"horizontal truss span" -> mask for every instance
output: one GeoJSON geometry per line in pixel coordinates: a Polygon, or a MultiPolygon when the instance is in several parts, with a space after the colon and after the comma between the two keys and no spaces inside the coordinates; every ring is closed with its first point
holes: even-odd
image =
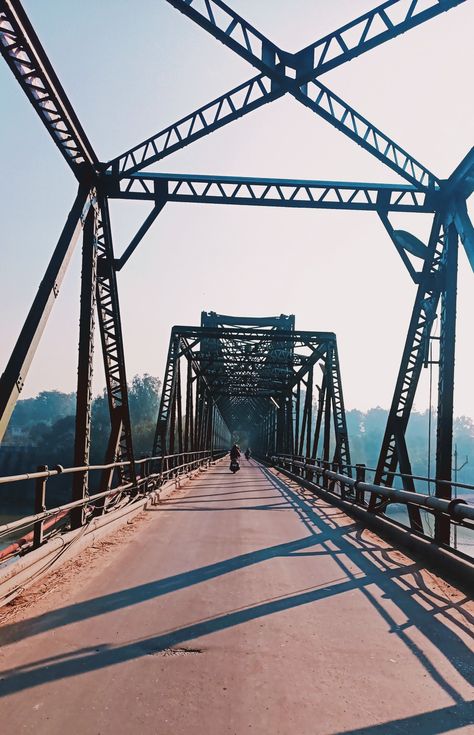
{"type": "Polygon", "coordinates": [[[112,198],[178,202],[251,205],[372,211],[434,212],[438,201],[438,192],[431,192],[409,185],[335,182],[304,180],[253,178],[239,177],[150,173],[141,175],[137,174],[122,179],[109,175],[104,177],[108,195],[112,198]]]}
{"type": "Polygon", "coordinates": [[[281,329],[277,330],[272,329],[256,328],[249,329],[243,328],[210,328],[204,327],[182,326],[178,325],[173,328],[172,333],[190,338],[201,339],[201,338],[218,339],[254,339],[254,338],[280,342],[284,339],[285,342],[292,342],[298,344],[307,344],[312,343],[315,339],[319,342],[336,340],[336,335],[332,332],[324,332],[285,330],[281,329]]]}

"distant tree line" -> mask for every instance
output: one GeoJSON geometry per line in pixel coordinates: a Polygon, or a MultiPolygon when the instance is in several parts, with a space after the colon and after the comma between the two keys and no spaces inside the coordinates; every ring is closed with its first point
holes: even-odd
{"type": "MultiPolygon", "coordinates": [[[[0,447],[0,475],[11,475],[34,470],[39,464],[73,466],[75,394],[56,391],[43,391],[33,398],[18,401],[3,443],[0,447]]],[[[135,455],[139,457],[149,454],[152,448],[160,397],[161,381],[157,378],[147,374],[134,377],[129,386],[129,396],[135,455]]],[[[353,463],[362,462],[371,468],[376,466],[388,414],[387,410],[377,407],[364,412],[354,409],[346,412],[353,463]]],[[[430,418],[428,411],[420,412],[414,411],[409,422],[407,440],[414,474],[426,476],[428,472],[428,441],[430,418]]],[[[110,429],[107,395],[105,391],[94,400],[92,411],[92,434],[91,463],[100,464],[104,460],[110,429]]],[[[474,423],[469,417],[461,416],[454,420],[454,439],[461,464],[468,455],[469,462],[459,475],[459,481],[474,484],[474,423]]],[[[32,482],[26,493],[21,490],[19,485],[0,487],[0,513],[11,507],[32,507],[32,482]]],[[[64,477],[62,482],[50,482],[51,490],[48,496],[51,503],[64,502],[70,497],[70,477],[64,477]]],[[[431,415],[431,477],[435,472],[436,416],[431,415]]]]}
{"type": "MultiPolygon", "coordinates": [[[[354,409],[346,412],[347,421],[353,462],[361,462],[371,467],[376,466],[388,415],[388,410],[377,407],[364,412],[354,409]]],[[[406,436],[412,467],[413,474],[427,476],[428,472],[428,448],[430,436],[430,476],[434,476],[436,455],[436,411],[432,412],[430,422],[430,414],[427,410],[423,412],[413,411],[409,423],[406,436]]],[[[465,415],[454,419],[454,444],[457,448],[460,465],[468,455],[469,461],[460,474],[457,480],[470,484],[474,484],[474,421],[465,415]]]]}
{"type": "MultiPolygon", "coordinates": [[[[0,449],[0,476],[12,475],[34,470],[40,465],[55,466],[59,464],[65,467],[73,465],[75,424],[75,394],[56,391],[43,391],[35,397],[18,401],[0,449]]],[[[160,398],[161,381],[152,375],[135,376],[129,385],[129,400],[135,455],[139,457],[149,454],[152,449],[160,398]]],[[[106,390],[93,401],[92,412],[92,434],[90,464],[100,464],[104,461],[110,430],[109,410],[106,390]]],[[[21,483],[0,487],[0,514],[10,508],[31,507],[33,490],[32,483],[21,483]]],[[[71,480],[68,476],[48,482],[48,505],[67,501],[71,480]]]]}

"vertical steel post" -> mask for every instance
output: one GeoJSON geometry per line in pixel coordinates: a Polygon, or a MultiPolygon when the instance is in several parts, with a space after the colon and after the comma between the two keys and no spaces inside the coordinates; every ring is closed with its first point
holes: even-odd
{"type": "MultiPolygon", "coordinates": [[[[75,430],[74,463],[76,467],[89,465],[91,435],[92,382],[93,370],[94,336],[94,315],[96,291],[97,263],[96,234],[96,217],[95,212],[91,207],[85,223],[83,237],[81,285],[78,371],[77,384],[75,430]]],[[[72,495],[72,501],[82,500],[88,495],[88,471],[73,474],[72,495]]],[[[85,516],[84,506],[75,508],[71,512],[71,527],[75,529],[83,525],[85,516]]]]}
{"type": "Polygon", "coordinates": [[[297,386],[295,410],[295,420],[294,441],[294,445],[292,451],[294,455],[298,454],[299,441],[300,431],[300,411],[301,389],[301,383],[302,382],[298,381],[297,386]]]}
{"type": "MultiPolygon", "coordinates": [[[[359,462],[356,466],[356,481],[357,483],[361,482],[365,482],[366,476],[366,465],[359,462]]],[[[364,492],[356,488],[356,503],[363,505],[364,503],[364,492]]]]}
{"type": "MultiPolygon", "coordinates": [[[[178,358],[177,373],[176,400],[177,402],[177,421],[178,443],[178,453],[183,453],[183,427],[182,404],[181,377],[180,362],[178,358]]],[[[181,464],[181,460],[180,458],[179,464],[181,464]]]]}
{"type": "MultiPolygon", "coordinates": [[[[186,390],[185,417],[184,426],[184,444],[185,448],[184,451],[188,453],[191,451],[191,441],[192,419],[192,364],[189,356],[187,359],[186,390]]],[[[188,461],[188,457],[186,457],[186,461],[188,461]]]]}
{"type": "Polygon", "coordinates": [[[97,214],[96,239],[97,247],[97,307],[110,416],[112,426],[119,426],[121,418],[121,432],[118,445],[118,458],[123,461],[130,461],[129,466],[119,470],[121,482],[136,482],[130,414],[122,329],[116,272],[107,198],[101,193],[98,198],[99,207],[97,214]]]}
{"type": "Polygon", "coordinates": [[[329,462],[330,448],[331,426],[331,398],[330,394],[329,385],[327,385],[326,390],[325,400],[324,415],[324,428],[323,451],[323,459],[325,462],[329,462]]]}
{"type": "Polygon", "coordinates": [[[314,370],[313,366],[311,366],[308,373],[307,384],[307,403],[308,407],[307,412],[307,422],[306,445],[306,452],[305,456],[310,459],[311,453],[311,447],[313,415],[313,410],[312,412],[313,404],[313,390],[314,374],[314,370]]]}
{"type": "Polygon", "coordinates": [[[311,457],[317,460],[317,455],[318,451],[320,434],[322,422],[323,413],[325,402],[325,397],[327,386],[326,375],[323,376],[321,389],[319,390],[318,403],[318,409],[316,418],[313,442],[312,452],[311,457]]]}
{"type": "MultiPolygon", "coordinates": [[[[46,491],[47,477],[42,478],[37,478],[35,482],[35,491],[34,510],[35,514],[43,513],[46,509],[46,491]]],[[[33,532],[33,548],[37,548],[43,544],[43,535],[44,521],[40,520],[35,522],[33,532]]],[[[37,472],[46,472],[49,466],[41,465],[37,467],[37,472]]]]}
{"type": "MultiPolygon", "coordinates": [[[[451,500],[452,494],[451,485],[440,484],[439,480],[452,480],[453,422],[453,404],[456,325],[457,278],[458,262],[458,234],[454,223],[450,222],[445,229],[445,236],[447,240],[447,256],[444,277],[444,285],[442,293],[441,312],[438,395],[436,470],[436,496],[445,499],[451,500]]],[[[435,520],[435,540],[439,543],[450,544],[450,521],[448,517],[437,516],[435,520]]]]}

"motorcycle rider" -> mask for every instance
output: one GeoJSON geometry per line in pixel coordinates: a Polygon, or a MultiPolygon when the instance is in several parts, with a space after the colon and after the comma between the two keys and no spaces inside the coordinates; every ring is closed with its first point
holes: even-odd
{"type": "Polygon", "coordinates": [[[245,452],[245,456],[247,460],[248,462],[249,460],[251,455],[251,451],[249,447],[248,447],[245,452]]]}
{"type": "Polygon", "coordinates": [[[238,460],[238,459],[241,455],[240,449],[238,445],[234,444],[231,449],[230,452],[230,456],[231,460],[238,460]]]}
{"type": "Polygon", "coordinates": [[[231,459],[230,470],[234,472],[238,471],[240,468],[239,459],[241,455],[240,449],[238,445],[234,444],[231,449],[229,454],[231,459]]]}

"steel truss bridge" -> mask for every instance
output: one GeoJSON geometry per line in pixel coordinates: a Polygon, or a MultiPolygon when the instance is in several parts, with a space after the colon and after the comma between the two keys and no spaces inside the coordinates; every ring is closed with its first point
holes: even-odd
{"type": "MultiPolygon", "coordinates": [[[[454,499],[452,477],[453,400],[458,248],[461,242],[474,269],[474,231],[465,206],[474,186],[474,148],[446,180],[441,178],[320,81],[325,73],[461,4],[461,0],[389,0],[296,53],[285,52],[221,0],[168,0],[172,6],[254,67],[254,76],[109,161],[102,161],[95,152],[19,0],[0,0],[0,47],[4,59],[78,183],[78,191],[28,315],[0,381],[0,440],[4,435],[77,242],[82,235],[82,262],[75,444],[71,502],[64,507],[75,529],[114,505],[113,499],[126,497],[132,502],[168,477],[214,458],[227,449],[233,432],[246,430],[260,456],[374,515],[384,516],[391,501],[407,505],[411,533],[429,537],[425,511],[434,514],[434,542],[443,547],[451,545],[453,525],[473,528],[474,509],[454,499]],[[149,459],[135,458],[128,400],[126,366],[116,272],[123,269],[168,202],[371,211],[380,219],[417,289],[382,445],[372,483],[365,483],[364,469],[352,464],[346,422],[336,338],[332,333],[297,331],[292,317],[253,318],[203,314],[200,326],[177,326],[172,330],[155,438],[149,459]],[[287,94],[398,174],[405,183],[295,180],[149,172],[148,167],[237,119],[287,94]],[[435,497],[418,492],[405,439],[422,367],[428,358],[433,322],[440,312],[435,497]],[[97,326],[104,365],[111,424],[107,454],[101,467],[90,468],[93,349],[97,326]],[[149,200],[153,207],[120,258],[114,252],[109,211],[109,199],[149,200]],[[431,214],[431,231],[426,243],[392,225],[391,215],[398,211],[431,214]],[[95,469],[101,473],[100,490],[91,495],[88,476],[95,469]],[[395,477],[401,477],[403,489],[394,488],[395,477]]],[[[34,546],[40,544],[53,511],[45,509],[46,480],[66,470],[61,467],[1,481],[10,482],[33,477],[38,482],[35,514],[22,522],[35,522],[34,546]]]]}

